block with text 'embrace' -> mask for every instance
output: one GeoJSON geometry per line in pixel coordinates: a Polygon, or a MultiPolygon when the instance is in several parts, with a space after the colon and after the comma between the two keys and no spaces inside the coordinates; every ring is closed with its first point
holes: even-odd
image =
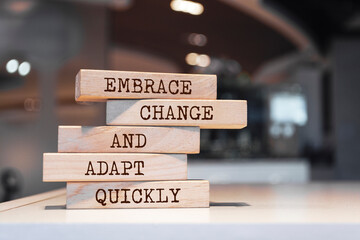
{"type": "Polygon", "coordinates": [[[108,99],[146,99],[150,98],[173,99],[216,99],[217,93],[217,79],[216,75],[198,74],[157,73],[155,72],[135,72],[117,71],[81,69],[76,77],[75,96],[75,101],[104,101],[108,99]]]}

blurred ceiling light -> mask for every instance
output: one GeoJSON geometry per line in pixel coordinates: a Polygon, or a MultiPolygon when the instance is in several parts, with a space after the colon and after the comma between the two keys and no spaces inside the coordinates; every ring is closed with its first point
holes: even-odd
{"type": "Polygon", "coordinates": [[[188,38],[188,42],[192,45],[196,46],[200,46],[201,47],[206,45],[207,43],[207,38],[204,34],[192,33],[190,34],[189,34],[188,38]]]}
{"type": "Polygon", "coordinates": [[[10,73],[14,73],[18,70],[19,64],[18,60],[14,59],[12,59],[8,61],[6,65],[6,70],[10,73]]]}
{"type": "Polygon", "coordinates": [[[194,15],[200,15],[203,13],[204,9],[203,5],[199,3],[191,1],[183,0],[172,0],[170,4],[171,9],[175,11],[187,13],[194,15]]]}
{"type": "Polygon", "coordinates": [[[187,54],[185,59],[187,64],[192,65],[197,65],[197,60],[198,54],[196,53],[190,53],[188,54],[187,54]]]}
{"type": "Polygon", "coordinates": [[[186,55],[185,60],[187,64],[194,66],[196,65],[202,67],[207,67],[209,66],[211,62],[211,58],[208,55],[204,54],[190,53],[186,55]]]}
{"type": "Polygon", "coordinates": [[[21,76],[25,76],[30,72],[31,68],[31,67],[30,63],[25,61],[26,62],[22,62],[19,67],[18,69],[19,73],[21,76]]]}
{"type": "Polygon", "coordinates": [[[131,8],[133,4],[133,0],[107,0],[111,3],[109,4],[111,8],[116,9],[118,11],[123,11],[127,10],[131,8]]]}
{"type": "Polygon", "coordinates": [[[197,65],[201,67],[206,67],[210,65],[211,61],[210,57],[208,55],[202,54],[198,56],[196,60],[197,60],[197,65]]]}
{"type": "Polygon", "coordinates": [[[9,0],[3,2],[5,9],[13,13],[18,14],[22,14],[27,12],[34,8],[35,4],[36,6],[36,1],[26,0],[9,0]]]}

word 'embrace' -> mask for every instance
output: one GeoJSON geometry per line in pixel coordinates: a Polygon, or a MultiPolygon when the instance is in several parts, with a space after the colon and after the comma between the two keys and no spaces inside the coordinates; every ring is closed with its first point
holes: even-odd
{"type": "Polygon", "coordinates": [[[155,94],[165,94],[169,93],[173,95],[180,94],[191,94],[192,92],[191,88],[192,82],[189,80],[172,80],[165,84],[163,80],[157,81],[157,84],[153,79],[125,78],[127,79],[117,78],[105,77],[106,82],[106,86],[103,92],[116,92],[137,93],[141,93],[148,94],[146,93],[155,94]]]}

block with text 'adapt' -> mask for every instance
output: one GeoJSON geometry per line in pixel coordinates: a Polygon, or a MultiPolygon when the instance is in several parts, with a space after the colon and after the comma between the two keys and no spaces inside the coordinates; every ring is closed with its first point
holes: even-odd
{"type": "Polygon", "coordinates": [[[183,180],[187,179],[187,155],[183,154],[165,154],[115,153],[44,153],[43,158],[43,182],[50,182],[85,181],[139,181],[162,180],[183,180]]]}

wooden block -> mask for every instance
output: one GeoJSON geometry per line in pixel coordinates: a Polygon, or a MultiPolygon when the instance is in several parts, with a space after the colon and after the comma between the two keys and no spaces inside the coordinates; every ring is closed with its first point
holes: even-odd
{"type": "Polygon", "coordinates": [[[111,100],[107,102],[106,120],[108,125],[149,125],[172,126],[199,126],[200,128],[217,129],[239,129],[247,126],[247,102],[243,100],[163,100],[157,99],[155,100],[111,100]]]}
{"type": "Polygon", "coordinates": [[[83,126],[59,126],[58,143],[58,152],[120,152],[159,153],[199,153],[200,149],[200,129],[197,127],[140,127],[110,126],[87,127],[83,126]]]}
{"type": "Polygon", "coordinates": [[[183,154],[142,154],[134,153],[130,154],[120,153],[44,153],[43,158],[43,182],[50,182],[83,181],[137,181],[160,180],[183,180],[187,179],[187,155],[183,154]]]}
{"type": "Polygon", "coordinates": [[[144,72],[109,71],[107,70],[95,70],[81,69],[76,77],[75,101],[104,101],[108,99],[134,99],[155,98],[178,99],[216,99],[217,93],[217,75],[193,74],[164,73],[144,72]]]}
{"type": "Polygon", "coordinates": [[[165,181],[143,182],[80,182],[76,183],[72,182],[67,183],[67,208],[179,208],[202,207],[209,207],[209,182],[202,180],[190,180],[188,181],[165,181]]]}

